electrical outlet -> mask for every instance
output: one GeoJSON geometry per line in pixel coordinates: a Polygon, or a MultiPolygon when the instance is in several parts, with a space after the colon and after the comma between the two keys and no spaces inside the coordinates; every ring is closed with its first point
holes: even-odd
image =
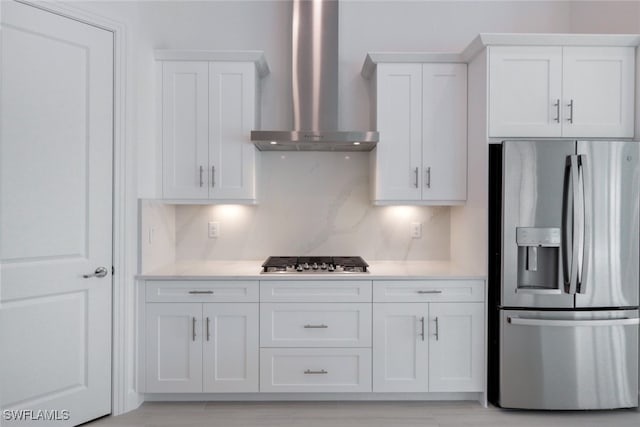
{"type": "Polygon", "coordinates": [[[422,224],[418,222],[415,222],[411,223],[411,237],[415,239],[421,238],[422,236],[422,224]]]}
{"type": "Polygon", "coordinates": [[[209,238],[219,238],[220,236],[220,223],[218,222],[209,222],[208,225],[208,234],[209,238]]]}

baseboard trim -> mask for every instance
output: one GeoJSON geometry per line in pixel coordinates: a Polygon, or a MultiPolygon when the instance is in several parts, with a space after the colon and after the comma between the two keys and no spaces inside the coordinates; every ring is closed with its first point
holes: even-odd
{"type": "Polygon", "coordinates": [[[144,401],[152,402],[183,401],[475,401],[484,407],[484,392],[463,392],[461,393],[239,393],[229,394],[207,393],[198,393],[144,394],[144,401]]]}

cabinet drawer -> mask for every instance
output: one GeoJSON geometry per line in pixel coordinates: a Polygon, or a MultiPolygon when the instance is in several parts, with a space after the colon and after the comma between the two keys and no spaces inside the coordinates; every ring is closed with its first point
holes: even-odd
{"type": "Polygon", "coordinates": [[[261,347],[371,347],[371,303],[263,303],[261,307],[260,322],[261,347]]]}
{"type": "Polygon", "coordinates": [[[398,280],[396,281],[374,281],[373,286],[373,298],[374,302],[429,302],[433,301],[450,302],[481,302],[485,300],[484,289],[484,281],[480,280],[398,280]]]}
{"type": "Polygon", "coordinates": [[[363,280],[293,280],[289,281],[261,281],[260,286],[260,296],[262,302],[371,302],[371,281],[363,280]]]}
{"type": "Polygon", "coordinates": [[[371,392],[371,349],[308,349],[292,348],[290,349],[261,349],[260,365],[261,363],[261,392],[371,392]]]}
{"type": "Polygon", "coordinates": [[[182,281],[146,281],[146,302],[259,302],[259,288],[258,281],[207,281],[186,280],[182,281]]]}

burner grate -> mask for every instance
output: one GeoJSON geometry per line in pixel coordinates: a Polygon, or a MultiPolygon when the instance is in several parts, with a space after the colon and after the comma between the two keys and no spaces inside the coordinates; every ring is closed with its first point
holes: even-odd
{"type": "Polygon", "coordinates": [[[303,256],[299,257],[291,256],[270,256],[262,265],[263,273],[364,273],[368,272],[368,265],[360,256],[342,256],[338,257],[324,256],[303,256]]]}

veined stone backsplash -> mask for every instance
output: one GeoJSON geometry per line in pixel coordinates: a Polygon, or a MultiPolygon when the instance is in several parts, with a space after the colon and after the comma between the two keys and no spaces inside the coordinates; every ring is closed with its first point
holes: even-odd
{"type": "Polygon", "coordinates": [[[359,255],[371,260],[450,260],[450,213],[448,207],[372,206],[369,197],[369,153],[297,152],[262,152],[261,157],[261,169],[259,185],[259,206],[231,205],[176,205],[175,210],[175,260],[257,260],[272,255],[359,255]],[[220,238],[208,238],[208,225],[210,221],[220,222],[220,238]],[[422,239],[411,238],[411,225],[414,221],[422,223],[422,239]]]}

